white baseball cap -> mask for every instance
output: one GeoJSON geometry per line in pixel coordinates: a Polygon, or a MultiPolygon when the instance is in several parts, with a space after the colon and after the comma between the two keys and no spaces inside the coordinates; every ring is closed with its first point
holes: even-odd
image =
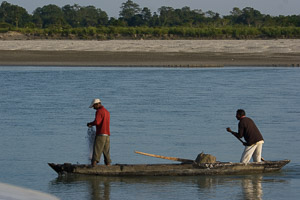
{"type": "Polygon", "coordinates": [[[92,108],[94,104],[101,103],[101,100],[99,99],[93,99],[90,106],[88,107],[91,108],[92,108]]]}

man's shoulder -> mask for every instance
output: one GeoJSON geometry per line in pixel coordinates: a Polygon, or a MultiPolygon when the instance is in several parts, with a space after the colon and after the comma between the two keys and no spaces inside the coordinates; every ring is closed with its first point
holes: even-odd
{"type": "Polygon", "coordinates": [[[254,122],[251,118],[247,117],[245,117],[241,119],[240,122],[240,123],[249,124],[254,123],[254,122]]]}
{"type": "Polygon", "coordinates": [[[252,119],[248,117],[244,117],[240,119],[240,123],[246,123],[250,121],[252,121],[252,119]]]}
{"type": "Polygon", "coordinates": [[[96,111],[99,112],[110,112],[103,106],[101,107],[96,111]]]}
{"type": "Polygon", "coordinates": [[[253,120],[249,117],[246,117],[246,116],[241,119],[243,120],[253,120]]]}

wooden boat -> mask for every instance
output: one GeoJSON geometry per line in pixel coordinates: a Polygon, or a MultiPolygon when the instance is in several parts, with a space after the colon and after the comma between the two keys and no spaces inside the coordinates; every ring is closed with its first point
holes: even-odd
{"type": "Polygon", "coordinates": [[[56,171],[59,175],[66,174],[83,174],[90,175],[113,176],[186,176],[209,175],[225,175],[244,174],[263,173],[279,171],[283,167],[291,161],[289,160],[281,160],[279,161],[272,161],[254,162],[246,164],[242,163],[221,162],[211,163],[203,163],[199,164],[194,162],[195,163],[168,164],[117,164],[109,166],[102,165],[98,165],[94,167],[90,165],[82,164],[72,164],[68,163],[60,164],[48,163],[51,168],[56,171]]]}
{"type": "Polygon", "coordinates": [[[117,164],[110,166],[100,165],[94,166],[83,164],[74,164],[68,163],[60,164],[48,163],[48,165],[60,175],[65,174],[83,174],[90,175],[113,176],[184,176],[207,175],[226,175],[239,174],[262,173],[278,171],[283,167],[290,162],[290,160],[272,161],[255,162],[246,164],[242,163],[222,162],[206,163],[202,163],[199,159],[202,155],[206,156],[210,156],[212,155],[202,153],[194,160],[180,158],[174,157],[169,157],[136,151],[134,152],[139,154],[153,157],[181,162],[181,164],[117,164]]]}

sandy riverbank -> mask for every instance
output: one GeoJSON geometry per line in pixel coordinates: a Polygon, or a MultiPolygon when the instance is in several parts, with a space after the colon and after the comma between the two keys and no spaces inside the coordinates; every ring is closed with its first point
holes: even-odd
{"type": "Polygon", "coordinates": [[[6,65],[55,66],[151,66],[200,67],[223,66],[300,66],[300,40],[112,40],[108,41],[64,40],[2,40],[0,43],[0,65],[6,65]]]}

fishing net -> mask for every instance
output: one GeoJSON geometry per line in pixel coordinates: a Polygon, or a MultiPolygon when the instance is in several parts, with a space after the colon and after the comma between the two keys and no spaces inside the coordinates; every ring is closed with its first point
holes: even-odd
{"type": "Polygon", "coordinates": [[[204,163],[215,163],[216,161],[216,157],[210,154],[207,154],[202,153],[198,154],[198,155],[195,161],[195,162],[199,164],[204,163]]]}
{"type": "Polygon", "coordinates": [[[94,128],[95,127],[88,127],[87,134],[86,138],[87,138],[88,145],[89,149],[89,153],[88,156],[90,160],[92,159],[93,151],[94,142],[96,134],[96,132],[94,128]]]}

